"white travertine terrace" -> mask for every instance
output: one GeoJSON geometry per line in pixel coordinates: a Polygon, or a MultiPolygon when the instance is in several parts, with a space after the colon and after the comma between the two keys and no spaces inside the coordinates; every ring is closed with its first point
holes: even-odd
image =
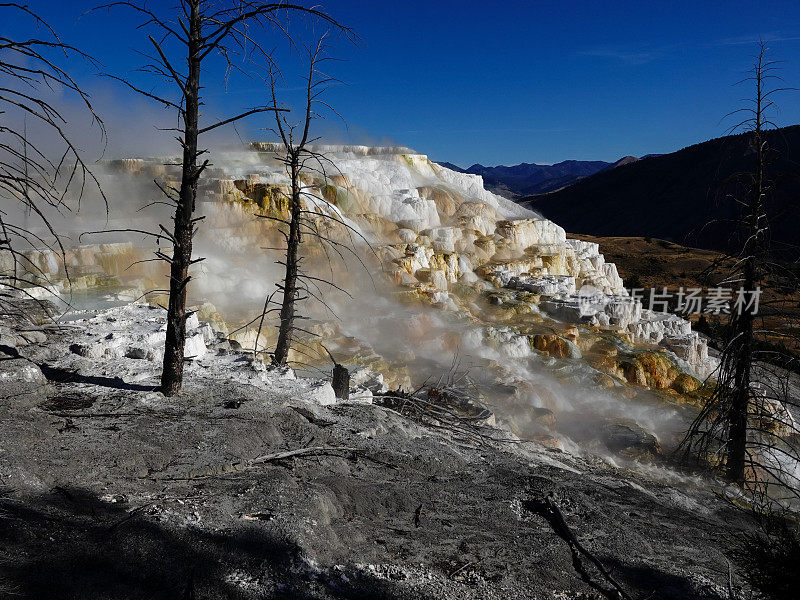
{"type": "MultiPolygon", "coordinates": [[[[630,299],[614,264],[606,262],[596,243],[567,238],[566,232],[555,223],[486,190],[481,176],[452,171],[407,148],[354,146],[325,146],[314,149],[329,154],[365,213],[373,213],[396,224],[402,254],[396,260],[396,280],[406,286],[432,286],[437,297],[443,300],[450,285],[462,279],[476,280],[476,271],[495,284],[534,292],[549,300],[543,306],[546,312],[550,308],[554,317],[579,322],[585,316],[569,308],[577,306],[576,291],[585,286],[595,288],[608,296],[607,306],[594,321],[600,325],[615,326],[628,331],[636,342],[659,344],[671,350],[699,376],[706,377],[715,367],[704,340],[679,316],[643,310],[639,301],[630,299]]],[[[278,150],[274,145],[257,144],[257,150],[267,152],[278,150]]]]}
{"type": "MultiPolygon", "coordinates": [[[[430,161],[427,156],[402,147],[314,146],[313,151],[326,155],[328,162],[321,164],[328,176],[310,174],[306,182],[311,195],[304,201],[315,210],[336,215],[364,234],[380,251],[386,269],[400,286],[423,293],[432,304],[456,310],[452,295],[453,284],[483,281],[485,286],[520,290],[539,295],[539,309],[546,315],[565,322],[588,323],[625,331],[637,342],[663,345],[688,364],[692,371],[702,377],[715,367],[703,339],[680,317],[643,310],[640,303],[629,298],[615,265],[606,262],[597,244],[568,238],[563,228],[538,214],[486,190],[481,176],[456,172],[430,161]],[[606,304],[590,316],[581,312],[578,293],[587,287],[603,293],[606,304]]],[[[248,217],[238,201],[246,198],[241,188],[286,191],[289,179],[276,155],[280,146],[270,143],[256,143],[251,150],[224,153],[200,186],[199,204],[208,217],[206,225],[232,235],[217,235],[214,243],[242,251],[249,241],[237,231],[248,217]]],[[[79,247],[68,252],[68,263],[75,265],[104,265],[110,255],[129,255],[129,245],[79,247]]],[[[147,177],[175,178],[159,159],[125,159],[115,162],[115,169],[147,177]]],[[[54,280],[63,275],[63,267],[53,252],[30,252],[30,261],[54,280]]]]}

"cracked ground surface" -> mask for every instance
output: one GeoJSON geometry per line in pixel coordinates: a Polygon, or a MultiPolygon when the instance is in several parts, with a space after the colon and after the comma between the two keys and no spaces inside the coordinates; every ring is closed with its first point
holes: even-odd
{"type": "Polygon", "coordinates": [[[108,393],[90,406],[52,414],[52,395],[65,393],[50,385],[6,395],[0,419],[4,430],[0,468],[6,490],[0,503],[0,581],[8,593],[35,598],[171,598],[191,587],[199,598],[236,597],[363,598],[602,598],[576,573],[569,548],[543,517],[526,509],[526,501],[554,492],[566,520],[582,543],[601,559],[628,590],[659,598],[717,598],[727,577],[726,543],[741,515],[704,490],[681,488],[525,444],[502,448],[464,446],[416,425],[380,406],[340,405],[327,408],[263,402],[260,392],[245,385],[199,387],[158,409],[143,408],[137,392],[108,393]],[[356,452],[335,450],[227,471],[222,468],[265,453],[308,446],[355,447],[356,452]],[[242,402],[239,410],[221,407],[234,396],[242,402]]]}

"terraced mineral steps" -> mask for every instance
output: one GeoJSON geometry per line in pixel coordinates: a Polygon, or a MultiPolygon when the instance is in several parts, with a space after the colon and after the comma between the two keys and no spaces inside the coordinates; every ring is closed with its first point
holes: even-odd
{"type": "MultiPolygon", "coordinates": [[[[529,390],[522,377],[485,367],[513,360],[513,370],[539,380],[554,398],[575,395],[558,387],[579,384],[627,397],[652,390],[672,390],[672,381],[680,375],[702,380],[715,368],[704,341],[679,317],[642,310],[641,304],[628,297],[615,266],[605,261],[596,243],[569,238],[560,226],[484,189],[481,177],[454,172],[407,148],[324,147],[338,172],[327,179],[313,173],[304,174],[306,208],[335,219],[318,218],[330,238],[354,246],[373,273],[371,282],[355,260],[334,265],[336,281],[356,291],[356,300],[339,299],[340,323],[319,312],[310,329],[323,333],[322,343],[338,352],[337,360],[367,367],[395,384],[413,385],[462,354],[494,378],[510,377],[517,389],[510,405],[500,396],[498,414],[527,422],[521,414],[540,407],[553,411],[557,421],[569,400],[546,401],[547,395],[529,390]],[[589,350],[601,338],[615,343],[620,355],[599,360],[589,350]],[[432,318],[440,324],[418,328],[419,319],[412,315],[431,306],[452,315],[432,318]],[[386,346],[364,323],[399,341],[386,346]],[[371,249],[339,223],[345,222],[370,241],[371,249]],[[588,310],[581,293],[588,288],[596,294],[588,310]],[[641,363],[643,353],[652,353],[664,359],[641,363]],[[395,320],[373,318],[372,311],[396,316],[395,320]],[[666,360],[670,377],[663,377],[661,365],[666,360]],[[353,303],[363,302],[365,310],[352,309],[353,303]],[[391,283],[373,287],[382,278],[391,283]]],[[[199,207],[206,216],[196,242],[199,254],[208,258],[194,270],[191,294],[194,305],[208,304],[218,333],[226,332],[243,348],[265,351],[274,343],[271,326],[259,332],[254,325],[239,329],[263,304],[263,299],[280,275],[275,251],[263,251],[283,243],[274,221],[254,218],[258,215],[287,218],[287,176],[267,143],[222,155],[200,184],[199,207]]],[[[66,261],[71,272],[100,294],[129,286],[128,299],[163,286],[164,269],[148,261],[154,248],[122,242],[68,249],[66,261]]],[[[122,188],[154,178],[168,186],[177,175],[176,168],[164,165],[165,159],[133,159],[109,163],[109,178],[127,182],[122,188]]],[[[66,270],[53,253],[31,251],[29,259],[57,283],[65,281],[66,270]]],[[[304,245],[310,268],[326,274],[328,256],[317,241],[310,237],[304,245]]],[[[329,360],[317,341],[307,340],[308,346],[292,357],[321,367],[329,360]]],[[[129,353],[153,355],[153,344],[141,343],[129,353]]],[[[100,352],[86,345],[78,350],[89,355],[100,352]]],[[[188,356],[202,359],[200,345],[188,356]]],[[[150,294],[149,301],[163,304],[163,298],[150,294]]]]}

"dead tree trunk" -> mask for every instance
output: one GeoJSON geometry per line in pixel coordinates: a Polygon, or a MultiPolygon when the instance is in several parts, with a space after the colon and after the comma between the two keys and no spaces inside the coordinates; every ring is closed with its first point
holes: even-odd
{"type": "MultiPolygon", "coordinates": [[[[733,314],[731,321],[731,350],[735,357],[731,403],[729,415],[729,441],[726,465],[726,477],[731,481],[739,484],[744,483],[748,440],[748,419],[753,398],[751,371],[754,358],[754,315],[746,310],[739,314],[733,314]]],[[[742,287],[746,290],[755,290],[760,280],[758,270],[760,229],[761,199],[761,174],[763,170],[762,154],[759,150],[756,184],[754,188],[751,208],[752,212],[749,216],[748,239],[745,263],[743,268],[742,287]]],[[[761,146],[760,134],[756,134],[757,144],[761,146]]]]}
{"type": "Polygon", "coordinates": [[[299,179],[299,155],[295,152],[291,152],[289,165],[291,184],[291,217],[287,239],[287,246],[284,283],[282,287],[283,297],[280,313],[280,319],[278,340],[273,356],[273,363],[277,365],[286,365],[294,331],[295,311],[295,302],[298,291],[297,283],[298,279],[298,257],[301,240],[300,226],[301,220],[300,184],[299,179]]]}
{"type": "MultiPolygon", "coordinates": [[[[155,75],[170,84],[172,92],[165,96],[157,95],[122,78],[111,76],[143,96],[177,112],[181,123],[178,140],[182,149],[182,169],[180,189],[161,188],[169,201],[175,204],[174,223],[170,230],[162,226],[160,233],[144,232],[159,240],[168,239],[173,245],[172,257],[158,250],[155,255],[170,264],[169,298],[167,310],[167,328],[160,390],[169,397],[181,390],[185,356],[187,287],[190,281],[189,267],[203,259],[192,259],[192,243],[196,224],[202,217],[194,218],[198,180],[209,163],[207,159],[198,165],[198,157],[208,150],[198,148],[198,138],[210,131],[262,112],[284,110],[269,106],[259,106],[201,128],[199,109],[202,104],[200,78],[208,57],[219,56],[226,65],[228,74],[233,71],[248,75],[245,70],[232,63],[235,56],[246,62],[275,66],[269,51],[263,46],[253,31],[273,28],[288,35],[287,24],[279,20],[279,16],[300,13],[329,24],[351,36],[349,29],[341,27],[328,15],[314,8],[305,8],[299,5],[252,0],[180,0],[176,6],[150,8],[145,0],[116,0],[97,8],[123,6],[134,11],[145,19],[141,26],[153,29],[157,33],[147,37],[156,54],[146,55],[151,61],[141,70],[155,75]],[[167,57],[172,47],[180,48],[179,56],[167,57]]],[[[296,288],[296,279],[286,280],[292,290],[296,288]]],[[[294,238],[299,241],[299,231],[294,238]]]]}
{"type": "Polygon", "coordinates": [[[335,363],[333,368],[332,377],[332,385],[336,398],[344,400],[348,400],[350,391],[350,375],[349,371],[345,366],[335,363]]]}
{"type": "MultiPolygon", "coordinates": [[[[748,419],[753,397],[753,386],[751,371],[754,358],[754,315],[745,309],[738,314],[734,313],[731,320],[731,341],[735,362],[729,419],[729,442],[726,465],[726,476],[730,481],[741,484],[745,481],[746,456],[748,441],[748,419]]],[[[763,261],[763,237],[768,225],[764,221],[764,188],[766,141],[763,132],[765,94],[763,88],[765,76],[764,71],[764,49],[763,44],[755,66],[754,78],[756,89],[752,143],[755,154],[752,176],[752,188],[743,220],[745,240],[743,251],[742,286],[744,290],[753,291],[759,285],[761,278],[761,265],[763,261]]]]}
{"type": "MultiPolygon", "coordinates": [[[[748,418],[752,398],[751,377],[751,367],[753,359],[753,315],[746,313],[736,317],[733,321],[732,335],[737,336],[736,348],[737,358],[734,369],[733,386],[730,403],[728,431],[729,435],[726,464],[726,478],[732,482],[742,484],[745,480],[746,455],[747,451],[748,418]]],[[[754,289],[752,286],[745,289],[754,289]]]]}
{"type": "MultiPolygon", "coordinates": [[[[296,331],[305,331],[295,325],[296,320],[306,318],[298,313],[297,303],[311,297],[330,310],[320,285],[327,286],[352,298],[348,292],[330,280],[315,276],[301,268],[302,259],[301,244],[307,239],[317,239],[328,259],[333,279],[330,249],[344,260],[344,252],[349,252],[366,268],[358,253],[347,245],[330,237],[328,232],[320,232],[320,221],[339,226],[349,233],[355,233],[370,247],[365,237],[339,216],[338,210],[314,191],[320,189],[319,180],[314,183],[314,175],[322,177],[323,182],[328,182],[327,168],[337,168],[324,154],[316,150],[312,144],[319,138],[310,138],[311,123],[320,116],[316,109],[317,105],[333,110],[327,103],[320,99],[330,84],[337,81],[318,70],[320,65],[331,58],[325,56],[327,31],[314,46],[308,46],[308,71],[305,80],[305,103],[302,120],[291,124],[277,108],[274,114],[276,127],[271,130],[280,138],[280,149],[276,157],[284,164],[289,181],[289,192],[282,194],[291,203],[288,218],[265,214],[256,216],[278,223],[278,232],[287,240],[283,263],[285,270],[283,281],[275,284],[283,296],[279,308],[268,309],[272,295],[268,297],[261,317],[271,312],[279,312],[278,338],[271,362],[277,366],[285,366],[293,343],[296,331]],[[321,209],[320,204],[328,205],[328,211],[321,209]],[[311,183],[302,175],[310,176],[311,183]]],[[[277,90],[279,78],[275,69],[270,69],[268,81],[273,106],[278,107],[277,90]]]]}
{"type": "Polygon", "coordinates": [[[182,386],[186,331],[186,306],[187,288],[190,278],[188,271],[192,261],[192,244],[194,221],[192,217],[195,206],[199,173],[197,163],[198,143],[199,98],[202,37],[199,0],[190,0],[188,47],[188,74],[185,87],[185,107],[182,176],[174,220],[173,243],[173,253],[170,266],[170,288],[167,315],[167,327],[161,384],[161,390],[167,397],[176,394],[182,386]]]}
{"type": "Polygon", "coordinates": [[[796,494],[793,477],[780,463],[798,459],[796,449],[789,442],[790,435],[777,435],[779,431],[794,430],[793,418],[780,416],[780,407],[790,400],[789,395],[777,382],[777,375],[764,367],[764,358],[781,354],[770,349],[769,330],[763,326],[756,328],[756,305],[740,303],[741,295],[759,298],[762,285],[775,291],[781,286],[780,279],[795,280],[780,274],[786,269],[776,262],[775,249],[770,240],[770,220],[777,218],[770,204],[776,180],[770,169],[775,153],[769,142],[768,129],[775,126],[765,114],[774,104],[770,95],[787,88],[767,89],[769,79],[774,79],[775,62],[766,59],[766,47],[762,42],[750,75],[745,80],[754,82],[755,92],[751,107],[733,112],[745,112],[750,116],[732,129],[745,128],[752,162],[746,172],[735,173],[726,183],[726,194],[737,206],[736,234],[741,236],[737,252],[723,258],[734,262],[723,284],[733,284],[739,288],[740,299],[731,309],[727,326],[724,331],[723,347],[714,391],[692,424],[682,446],[693,458],[719,465],[727,480],[753,490],[765,490],[764,486],[779,485],[796,494]],[[765,418],[772,424],[764,426],[764,403],[771,403],[773,414],[765,418]]]}

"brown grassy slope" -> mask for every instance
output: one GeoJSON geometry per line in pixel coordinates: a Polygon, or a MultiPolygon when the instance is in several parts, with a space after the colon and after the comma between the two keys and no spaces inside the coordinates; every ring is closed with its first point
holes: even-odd
{"type": "Polygon", "coordinates": [[[712,285],[724,276],[724,268],[713,269],[709,275],[702,275],[723,257],[716,251],[683,246],[656,238],[630,237],[602,237],[569,233],[569,237],[597,243],[607,262],[612,262],[616,264],[620,275],[628,286],[628,280],[637,277],[644,288],[667,286],[671,291],[682,286],[686,288],[712,285]]]}
{"type": "MultiPolygon", "coordinates": [[[[687,247],[655,238],[631,237],[602,237],[569,233],[569,237],[598,243],[606,261],[615,263],[627,287],[632,287],[631,282],[639,279],[635,287],[660,289],[665,286],[674,294],[679,288],[716,287],[729,271],[732,261],[720,261],[724,256],[717,251],[687,247]]],[[[765,287],[759,312],[763,320],[756,325],[761,329],[777,332],[766,336],[768,342],[779,345],[800,357],[800,292],[793,290],[789,295],[781,296],[765,287]]],[[[708,317],[712,323],[726,320],[723,314],[722,318],[708,317]]],[[[694,322],[698,321],[699,315],[690,315],[689,319],[694,322]]]]}

